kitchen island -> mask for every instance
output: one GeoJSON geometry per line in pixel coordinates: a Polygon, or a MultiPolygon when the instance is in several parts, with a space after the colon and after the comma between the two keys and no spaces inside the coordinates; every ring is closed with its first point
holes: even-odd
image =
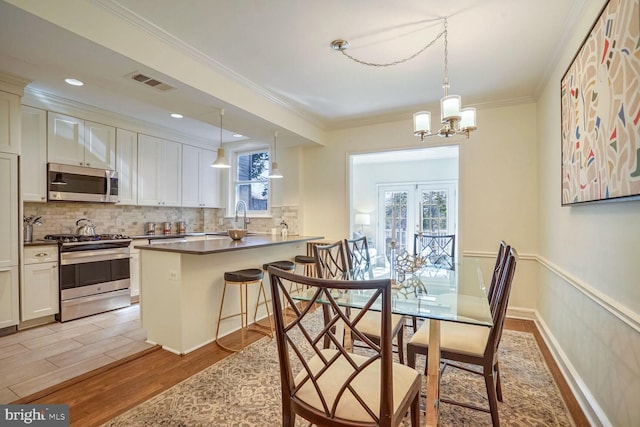
{"type": "MultiPolygon", "coordinates": [[[[264,263],[281,260],[293,260],[295,255],[306,254],[306,242],[323,238],[316,236],[293,236],[283,237],[271,235],[258,234],[246,236],[241,240],[232,240],[224,235],[216,239],[142,246],[136,246],[140,251],[140,306],[142,327],[147,331],[147,342],[161,345],[164,349],[179,354],[185,354],[214,341],[224,282],[224,272],[249,268],[261,268],[264,263]]],[[[233,318],[220,323],[220,337],[240,329],[240,318],[233,318]]],[[[225,315],[239,308],[239,293],[229,291],[225,297],[225,315]]],[[[255,306],[258,290],[258,285],[249,287],[249,307],[255,306]]],[[[258,318],[266,317],[266,309],[263,305],[258,312],[258,318]]],[[[265,281],[265,288],[270,299],[270,285],[265,281]]]]}

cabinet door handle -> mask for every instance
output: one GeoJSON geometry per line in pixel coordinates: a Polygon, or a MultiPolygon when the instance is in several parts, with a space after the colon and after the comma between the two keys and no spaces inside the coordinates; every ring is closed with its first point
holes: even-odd
{"type": "Polygon", "coordinates": [[[48,253],[44,253],[43,252],[35,254],[35,257],[45,257],[49,255],[48,253]]]}
{"type": "Polygon", "coordinates": [[[57,268],[57,265],[54,265],[50,268],[55,269],[57,268]]]}
{"type": "Polygon", "coordinates": [[[90,166],[90,163],[86,163],[86,166],[90,166]]]}

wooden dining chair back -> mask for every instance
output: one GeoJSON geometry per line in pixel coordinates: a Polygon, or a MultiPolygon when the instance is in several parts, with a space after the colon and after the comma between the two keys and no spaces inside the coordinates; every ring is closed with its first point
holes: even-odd
{"type": "Polygon", "coordinates": [[[496,284],[499,279],[506,260],[510,250],[511,246],[507,244],[503,239],[500,242],[498,251],[489,287],[487,291],[487,295],[491,309],[492,314],[496,308],[497,303],[497,299],[495,297],[497,287],[496,284]]]}
{"type": "Polygon", "coordinates": [[[442,268],[453,270],[455,267],[455,245],[456,235],[431,235],[417,232],[414,236],[414,256],[419,255],[425,258],[429,264],[442,268]]]}
{"type": "MultiPolygon", "coordinates": [[[[343,279],[350,278],[358,280],[364,280],[369,278],[351,277],[350,268],[346,259],[343,242],[339,241],[329,245],[318,245],[314,246],[314,250],[316,261],[316,272],[319,278],[334,279],[343,279]]],[[[361,326],[362,332],[367,335],[369,339],[375,342],[379,342],[381,338],[378,331],[381,319],[380,313],[374,312],[368,312],[365,316],[364,321],[361,326]]],[[[401,363],[404,363],[404,342],[403,340],[405,319],[403,315],[392,314],[392,337],[395,337],[397,342],[396,349],[401,363]]],[[[326,323],[331,316],[331,307],[325,304],[323,308],[326,323]]],[[[359,309],[350,310],[352,317],[359,315],[359,309]]],[[[354,337],[354,346],[362,346],[356,336],[354,337]]],[[[325,347],[330,346],[329,340],[325,338],[325,347]]]]}
{"type": "Polygon", "coordinates": [[[371,268],[371,263],[367,239],[364,235],[363,237],[355,239],[344,239],[344,246],[351,278],[353,278],[361,280],[373,278],[373,272],[371,268]]]}
{"type": "Polygon", "coordinates": [[[326,245],[315,245],[313,249],[316,262],[316,273],[319,278],[332,279],[344,279],[348,277],[348,272],[349,268],[346,259],[342,240],[334,243],[326,245]]]}
{"type": "Polygon", "coordinates": [[[391,283],[389,279],[362,281],[331,280],[308,277],[270,267],[269,271],[275,320],[281,383],[282,409],[282,426],[293,427],[297,415],[316,425],[329,426],[398,426],[407,412],[411,409],[411,426],[417,427],[419,423],[419,408],[420,376],[414,369],[392,361],[391,326],[391,283]],[[361,323],[372,307],[380,310],[380,343],[373,342],[360,329],[361,323]],[[350,317],[344,305],[348,290],[370,295],[356,317],[350,317]],[[339,324],[368,346],[365,351],[351,352],[344,347],[342,336],[336,331],[339,324]],[[332,315],[328,322],[323,322],[314,308],[316,304],[330,305],[332,315]],[[290,293],[289,289],[305,289],[305,296],[302,301],[290,293]],[[332,348],[325,348],[322,344],[326,337],[332,342],[332,348]]]}
{"type": "MultiPolygon", "coordinates": [[[[512,283],[518,258],[517,250],[510,248],[507,255],[495,289],[496,308],[492,312],[493,327],[489,328],[482,326],[448,321],[441,322],[440,341],[441,358],[445,360],[441,368],[441,375],[448,366],[483,375],[488,396],[489,408],[479,406],[465,402],[459,402],[440,396],[440,402],[452,404],[490,413],[493,426],[499,427],[498,401],[503,401],[502,395],[498,355],[498,349],[502,335],[512,283]],[[480,372],[474,369],[468,365],[475,365],[481,368],[480,372]],[[467,365],[461,365],[453,362],[460,362],[467,365]]],[[[423,354],[428,357],[429,322],[425,321],[411,339],[407,346],[408,358],[408,365],[415,368],[416,354],[423,354]]]]}

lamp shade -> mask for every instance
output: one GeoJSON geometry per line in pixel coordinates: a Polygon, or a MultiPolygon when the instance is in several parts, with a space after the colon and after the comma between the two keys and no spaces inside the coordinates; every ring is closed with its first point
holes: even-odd
{"type": "Polygon", "coordinates": [[[460,120],[461,116],[460,114],[461,104],[461,97],[457,95],[451,95],[441,98],[441,119],[442,123],[448,122],[450,120],[460,120]]]}
{"type": "Polygon", "coordinates": [[[366,213],[357,213],[355,216],[354,223],[357,225],[370,225],[370,215],[366,213]]]}
{"type": "Polygon", "coordinates": [[[414,135],[418,136],[424,134],[431,134],[430,128],[431,114],[427,111],[420,111],[413,114],[414,130],[414,135]]]}
{"type": "Polygon", "coordinates": [[[276,179],[284,177],[283,176],[281,172],[280,172],[278,167],[278,163],[274,161],[273,163],[272,161],[272,166],[268,178],[276,179]]]}
{"type": "Polygon", "coordinates": [[[224,148],[221,147],[217,149],[217,157],[215,161],[211,164],[211,167],[216,168],[230,168],[230,165],[226,162],[224,148]]]}
{"type": "Polygon", "coordinates": [[[461,116],[460,127],[462,131],[471,131],[477,129],[476,120],[476,109],[472,107],[468,107],[461,110],[461,116]]]}

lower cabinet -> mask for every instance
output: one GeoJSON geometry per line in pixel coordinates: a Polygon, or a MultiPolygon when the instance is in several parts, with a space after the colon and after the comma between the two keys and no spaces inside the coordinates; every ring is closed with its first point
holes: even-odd
{"type": "Polygon", "coordinates": [[[59,313],[59,293],[58,260],[57,246],[49,245],[45,246],[32,246],[24,248],[24,278],[21,288],[21,321],[25,321],[59,313]]]}
{"type": "Polygon", "coordinates": [[[13,326],[18,325],[19,321],[19,316],[18,303],[19,299],[18,292],[18,266],[8,267],[0,268],[0,329],[13,326]]]}

